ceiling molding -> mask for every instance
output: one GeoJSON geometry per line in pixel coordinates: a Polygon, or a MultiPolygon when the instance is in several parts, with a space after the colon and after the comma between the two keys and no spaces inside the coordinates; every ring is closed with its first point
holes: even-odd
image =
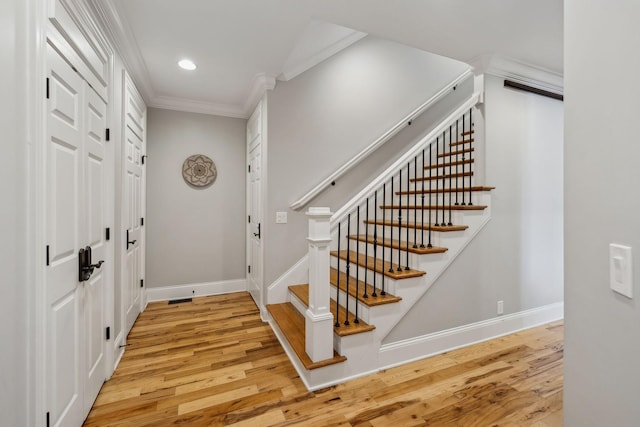
{"type": "Polygon", "coordinates": [[[86,3],[95,15],[98,22],[115,49],[119,54],[127,70],[146,103],[148,103],[155,97],[155,93],[150,81],[150,77],[147,68],[132,31],[126,19],[121,17],[113,0],[86,0],[86,3]]]}
{"type": "Polygon", "coordinates": [[[488,74],[507,79],[559,94],[563,94],[564,87],[563,74],[556,72],[511,58],[500,55],[482,55],[469,62],[474,69],[474,74],[488,74]]]}
{"type": "Polygon", "coordinates": [[[235,118],[241,118],[246,119],[249,117],[246,108],[225,104],[217,104],[209,102],[192,100],[191,99],[163,96],[156,96],[151,101],[146,104],[150,107],[171,110],[204,114],[235,118]]]}
{"type": "Polygon", "coordinates": [[[353,32],[341,39],[330,45],[313,55],[298,63],[284,69],[277,79],[281,81],[288,81],[308,70],[353,44],[368,35],[365,33],[353,30],[353,32]]]}
{"type": "Polygon", "coordinates": [[[263,73],[255,75],[253,80],[252,85],[244,105],[244,111],[245,115],[244,118],[248,118],[251,114],[262,97],[267,90],[273,90],[276,85],[276,79],[263,73]]]}

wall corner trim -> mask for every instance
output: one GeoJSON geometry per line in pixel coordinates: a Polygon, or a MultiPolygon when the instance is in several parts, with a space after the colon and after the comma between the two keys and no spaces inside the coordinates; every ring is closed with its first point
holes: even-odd
{"type": "Polygon", "coordinates": [[[146,289],[148,302],[166,301],[168,300],[195,297],[218,295],[230,293],[247,291],[247,283],[245,278],[241,279],[228,280],[213,282],[197,283],[158,287],[150,287],[146,289]]]}
{"type": "Polygon", "coordinates": [[[396,342],[382,345],[379,354],[380,369],[386,369],[485,341],[564,318],[564,301],[551,304],[458,327],[396,342]]]}

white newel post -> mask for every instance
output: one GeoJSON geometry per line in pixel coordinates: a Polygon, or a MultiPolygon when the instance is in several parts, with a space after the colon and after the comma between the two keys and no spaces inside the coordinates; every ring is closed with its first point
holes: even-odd
{"type": "Polygon", "coordinates": [[[333,317],[330,311],[330,246],[330,219],[332,215],[328,207],[310,207],[306,214],[309,218],[309,232],[308,236],[309,250],[309,306],[305,313],[306,351],[313,362],[333,358],[333,317]]]}

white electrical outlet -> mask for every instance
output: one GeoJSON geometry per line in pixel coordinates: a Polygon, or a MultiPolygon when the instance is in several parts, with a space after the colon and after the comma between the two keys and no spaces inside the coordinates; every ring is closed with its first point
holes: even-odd
{"type": "Polygon", "coordinates": [[[504,304],[502,300],[498,301],[497,302],[497,313],[498,315],[502,315],[504,312],[504,304]]]}

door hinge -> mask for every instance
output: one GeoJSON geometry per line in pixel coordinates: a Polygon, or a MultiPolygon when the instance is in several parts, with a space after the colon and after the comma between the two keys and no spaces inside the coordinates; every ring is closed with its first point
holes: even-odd
{"type": "Polygon", "coordinates": [[[105,137],[106,141],[110,141],[110,130],[108,127],[105,132],[105,137]]]}
{"type": "Polygon", "coordinates": [[[110,229],[108,226],[105,231],[105,240],[108,241],[110,240],[110,229]]]}
{"type": "Polygon", "coordinates": [[[251,223],[251,217],[249,214],[248,219],[248,223],[251,223]]]}
{"type": "Polygon", "coordinates": [[[249,174],[251,171],[251,167],[252,166],[248,165],[248,170],[249,174]]]}
{"type": "Polygon", "coordinates": [[[50,97],[50,80],[47,76],[46,81],[46,99],[49,99],[50,97]]]}
{"type": "Polygon", "coordinates": [[[143,226],[144,226],[144,219],[142,216],[140,219],[140,225],[143,226]]]}
{"type": "Polygon", "coordinates": [[[46,266],[49,266],[50,264],[50,247],[48,244],[46,247],[46,266]]]}
{"type": "Polygon", "coordinates": [[[145,163],[145,161],[146,155],[142,155],[141,158],[141,164],[144,165],[145,163]]]}
{"type": "Polygon", "coordinates": [[[106,327],[106,340],[110,340],[110,327],[108,327],[110,326],[106,327]]]}
{"type": "Polygon", "coordinates": [[[140,279],[140,287],[142,288],[144,285],[144,279],[140,279]]]}
{"type": "Polygon", "coordinates": [[[47,412],[46,415],[46,426],[49,427],[50,427],[50,412],[47,412]]]}
{"type": "Polygon", "coordinates": [[[250,275],[251,271],[251,267],[252,266],[248,265],[248,272],[250,275]]]}

